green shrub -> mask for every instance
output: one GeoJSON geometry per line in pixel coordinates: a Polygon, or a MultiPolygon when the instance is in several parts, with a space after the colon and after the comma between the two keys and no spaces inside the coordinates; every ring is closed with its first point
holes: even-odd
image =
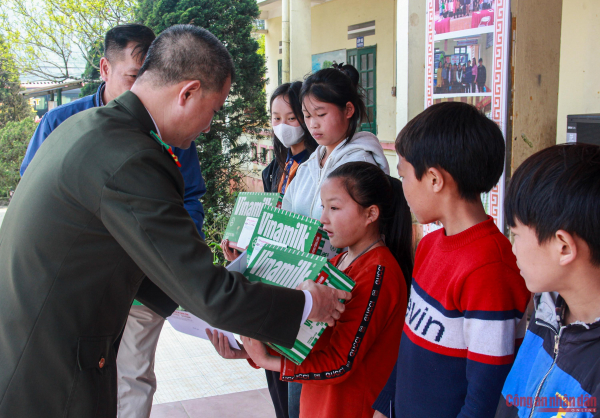
{"type": "Polygon", "coordinates": [[[0,130],[0,199],[9,196],[10,191],[15,190],[20,180],[20,166],[26,152],[28,143],[35,130],[37,125],[32,118],[27,118],[18,122],[10,121],[0,130]]]}

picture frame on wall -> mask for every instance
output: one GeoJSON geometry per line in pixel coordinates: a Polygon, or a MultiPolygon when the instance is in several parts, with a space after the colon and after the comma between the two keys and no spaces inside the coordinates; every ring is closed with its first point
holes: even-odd
{"type": "MultiPolygon", "coordinates": [[[[459,101],[471,104],[479,109],[491,119],[497,123],[506,138],[508,96],[508,57],[510,37],[510,0],[426,0],[427,4],[425,87],[425,107],[446,101],[459,101]],[[475,62],[477,69],[472,69],[475,62]]],[[[482,202],[488,214],[492,216],[500,230],[504,230],[504,219],[501,205],[504,195],[505,173],[490,193],[482,195],[482,202]]],[[[425,234],[442,226],[432,225],[423,228],[425,234]]]]}

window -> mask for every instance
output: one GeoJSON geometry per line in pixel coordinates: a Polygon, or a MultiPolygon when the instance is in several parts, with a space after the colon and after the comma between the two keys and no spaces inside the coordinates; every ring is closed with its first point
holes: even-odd
{"type": "Polygon", "coordinates": [[[282,59],[278,60],[278,86],[282,84],[282,59]]]}
{"type": "Polygon", "coordinates": [[[369,131],[376,135],[376,46],[347,50],[347,62],[355,67],[359,72],[359,84],[364,94],[367,113],[367,119],[360,126],[360,131],[369,131]]]}
{"type": "Polygon", "coordinates": [[[268,160],[268,149],[263,147],[262,149],[261,147],[261,158],[260,162],[263,164],[267,164],[268,163],[267,158],[268,160]]]}

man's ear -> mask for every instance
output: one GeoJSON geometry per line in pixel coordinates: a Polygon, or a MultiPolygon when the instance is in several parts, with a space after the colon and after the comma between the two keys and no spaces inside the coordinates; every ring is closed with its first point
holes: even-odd
{"type": "Polygon", "coordinates": [[[189,81],[181,83],[180,86],[178,98],[178,104],[183,107],[189,99],[193,97],[200,96],[202,93],[201,84],[199,80],[192,80],[194,81],[189,81]]]}
{"type": "Polygon", "coordinates": [[[432,192],[437,193],[441,192],[445,185],[445,178],[441,170],[435,167],[431,167],[426,170],[424,177],[430,185],[432,192]]]}
{"type": "Polygon", "coordinates": [[[573,262],[577,258],[578,252],[578,248],[577,243],[573,235],[563,230],[559,230],[555,233],[553,245],[558,253],[559,263],[562,267],[573,262]]]}
{"type": "Polygon", "coordinates": [[[110,63],[106,57],[102,57],[100,61],[100,66],[99,64],[100,69],[100,73],[102,80],[106,82],[111,69],[111,67],[110,63]]]}

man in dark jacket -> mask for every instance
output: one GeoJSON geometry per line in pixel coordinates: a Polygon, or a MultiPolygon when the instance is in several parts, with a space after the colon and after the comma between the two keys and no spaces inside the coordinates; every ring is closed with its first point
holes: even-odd
{"type": "MultiPolygon", "coordinates": [[[[179,306],[155,285],[146,278],[138,291],[138,298],[144,300],[151,309],[135,300],[132,306],[122,339],[118,341],[118,378],[119,416],[130,418],[146,418],[150,416],[153,397],[156,390],[156,380],[154,372],[154,359],[160,333],[166,318],[179,306]]],[[[21,177],[45,139],[63,122],[71,116],[88,109],[103,106],[132,87],[155,35],[150,28],[139,24],[128,24],[114,27],[106,33],[104,44],[104,55],[100,61],[100,75],[104,81],[99,87],[96,93],[63,105],[51,110],[44,115],[29,143],[26,154],[21,166],[21,177]]],[[[180,170],[185,184],[184,205],[197,227],[199,233],[203,238],[202,228],[204,217],[204,211],[200,199],[206,192],[195,145],[185,149],[173,148],[181,164],[180,170]]]]}
{"type": "Polygon", "coordinates": [[[233,76],[233,63],[225,47],[207,31],[193,26],[176,26],[164,31],[151,46],[134,87],[105,106],[88,110],[68,118],[43,143],[19,185],[0,229],[0,416],[26,418],[51,417],[114,417],[116,413],[116,364],[114,343],[124,326],[134,296],[146,275],[172,299],[214,326],[254,338],[292,347],[302,321],[308,318],[333,324],[345,307],[337,300],[351,298],[349,293],[305,282],[301,291],[248,282],[243,276],[212,264],[212,253],[202,239],[183,204],[184,183],[171,147],[186,149],[201,132],[208,132],[213,115],[220,110],[228,94],[233,76]]]}

